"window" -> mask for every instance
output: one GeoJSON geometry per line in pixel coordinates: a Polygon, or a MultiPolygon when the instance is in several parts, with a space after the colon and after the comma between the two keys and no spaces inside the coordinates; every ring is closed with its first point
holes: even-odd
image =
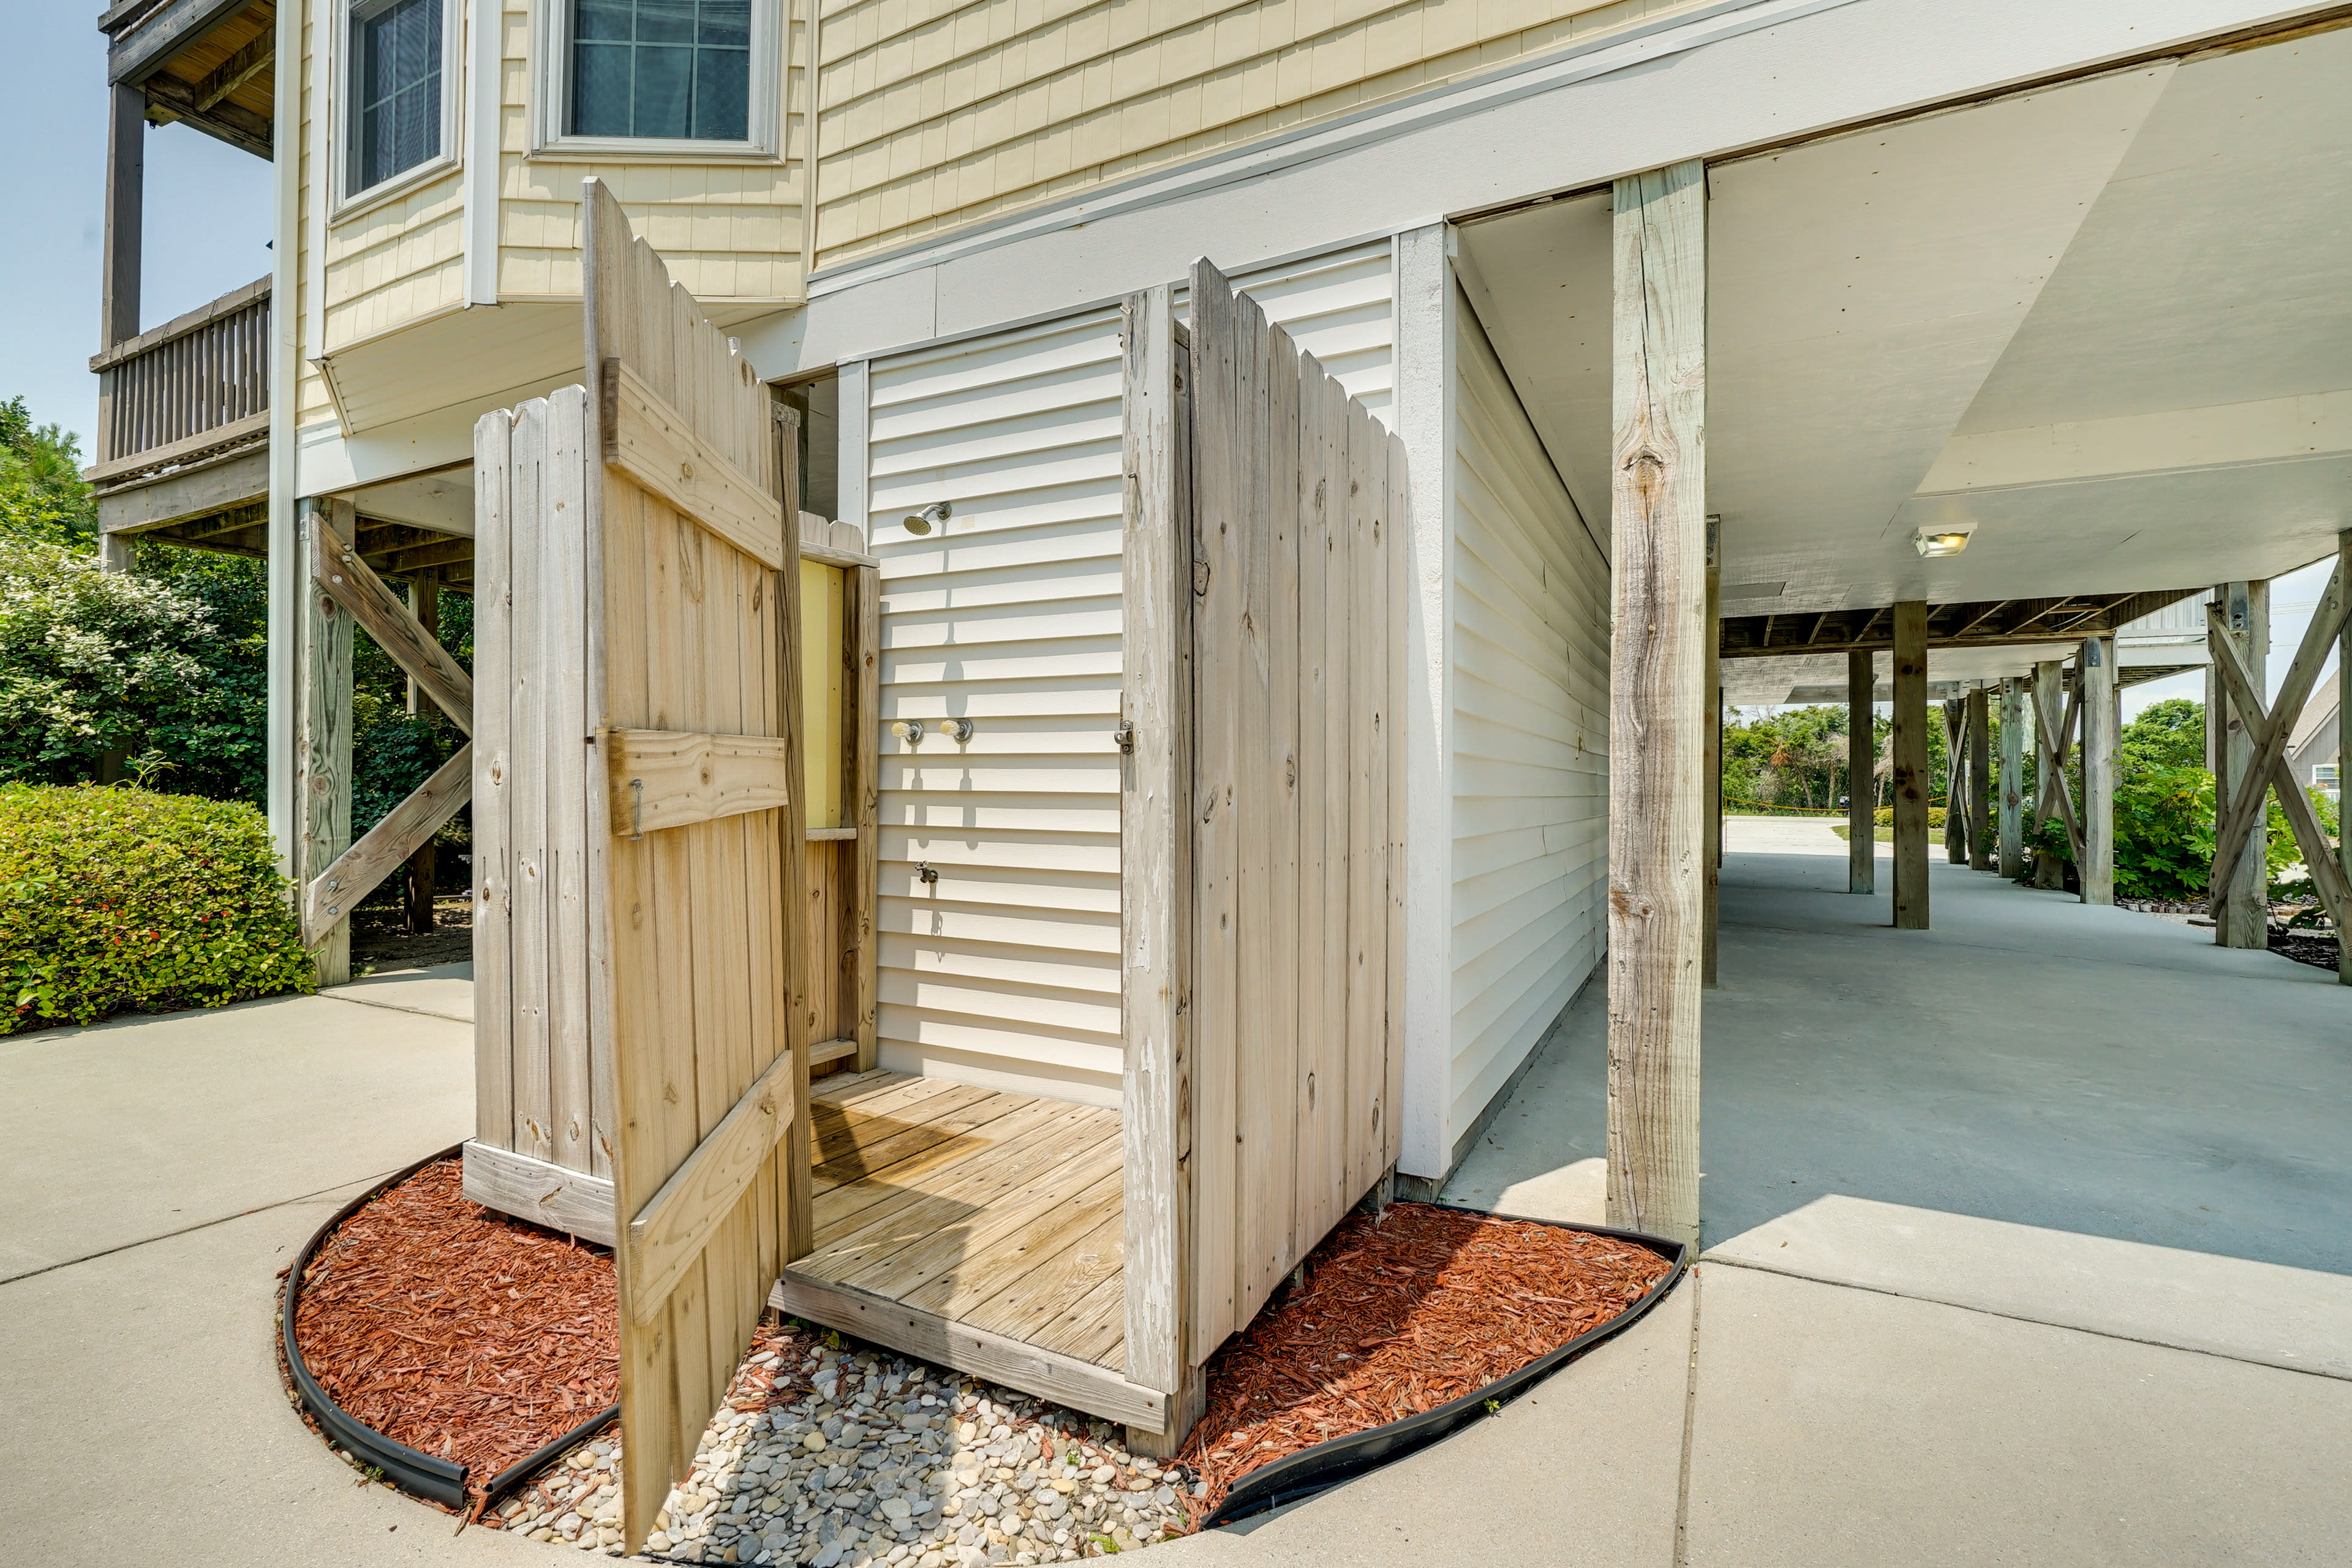
{"type": "Polygon", "coordinates": [[[362,0],[352,11],[349,107],[351,139],[348,192],[355,195],[443,155],[445,49],[443,0],[362,0]]]}
{"type": "Polygon", "coordinates": [[[751,0],[574,0],[573,81],[569,132],[577,135],[741,142],[748,139],[751,0]]]}
{"type": "Polygon", "coordinates": [[[778,94],[784,44],[782,0],[539,0],[545,45],[539,57],[543,88],[535,114],[533,152],[689,160],[774,156],[781,142],[778,94]]]}

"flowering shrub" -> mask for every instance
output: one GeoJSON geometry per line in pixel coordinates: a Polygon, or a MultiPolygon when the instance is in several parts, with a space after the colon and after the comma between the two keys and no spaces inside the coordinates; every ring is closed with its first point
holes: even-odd
{"type": "Polygon", "coordinates": [[[219,1005],[242,998],[315,989],[314,967],[303,949],[263,817],[249,805],[136,789],[0,784],[0,1036],[51,1023],[88,1023],[115,1012],[219,1005]]]}

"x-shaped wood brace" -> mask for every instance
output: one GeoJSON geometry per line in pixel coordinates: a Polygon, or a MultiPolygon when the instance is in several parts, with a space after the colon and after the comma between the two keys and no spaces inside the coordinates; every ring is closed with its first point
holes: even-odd
{"type": "Polygon", "coordinates": [[[2308,797],[2285,763],[2286,745],[2317,679],[2328,647],[2346,627],[2347,603],[2340,563],[2319,602],[2273,708],[2265,708],[2245,659],[2230,633],[2221,605],[2208,605],[2209,643],[2214,665],[2253,751],[2233,798],[2224,800],[2217,786],[2217,834],[2210,887],[2218,889],[2228,885],[2244,854],[2268,794],[2273,788],[2328,914],[2341,928],[2344,910],[2352,902],[2352,889],[2329,847],[2308,797]]]}
{"type": "MultiPolygon", "coordinates": [[[[326,511],[314,510],[307,520],[314,546],[308,552],[318,587],[354,618],[416,685],[470,737],[472,731],[473,684],[469,676],[334,528],[326,511]]],[[[305,943],[315,945],[391,872],[404,863],[470,799],[472,762],[470,741],[302,889],[301,921],[305,943]]]]}

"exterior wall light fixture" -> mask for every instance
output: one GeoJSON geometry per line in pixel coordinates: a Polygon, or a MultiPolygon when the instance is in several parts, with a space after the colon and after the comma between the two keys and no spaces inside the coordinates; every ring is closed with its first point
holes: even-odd
{"type": "Polygon", "coordinates": [[[1922,526],[1915,534],[1915,548],[1922,557],[1936,557],[1956,555],[1968,546],[1973,529],[1938,529],[1922,526]]]}

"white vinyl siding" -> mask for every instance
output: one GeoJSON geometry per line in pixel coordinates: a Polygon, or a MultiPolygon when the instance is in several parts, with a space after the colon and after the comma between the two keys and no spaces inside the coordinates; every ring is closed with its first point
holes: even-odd
{"type": "Polygon", "coordinates": [[[885,1067],[1108,1106],[1118,1103],[1121,1076],[1118,952],[1122,494],[1119,319],[1113,310],[875,363],[869,382],[867,538],[882,563],[879,1050],[885,1067]],[[902,519],[944,499],[953,515],[927,538],[909,533],[902,519]],[[927,733],[913,744],[889,732],[898,720],[921,720],[927,733]],[[971,740],[959,745],[943,727],[951,717],[971,721],[971,740]],[[921,863],[938,870],[936,884],[919,881],[921,863]]]}
{"type": "MultiPolygon", "coordinates": [[[[878,1040],[885,1067],[1111,1107],[1122,1091],[1118,948],[1122,496],[1119,315],[1111,308],[876,361],[869,367],[866,437],[868,548],[881,560],[878,1040]],[[940,500],[953,514],[930,536],[910,534],[902,519],[940,500]],[[921,720],[926,734],[912,745],[890,732],[899,720],[921,720]],[[972,721],[971,740],[959,745],[942,727],[952,717],[972,721]]],[[[1244,274],[1245,288],[1370,409],[1387,411],[1393,388],[1388,244],[1244,274]]]]}
{"type": "Polygon", "coordinates": [[[1454,1140],[1466,1133],[1598,963],[1604,937],[1608,725],[1608,570],[1468,306],[1458,299],[1455,563],[1452,929],[1453,1050],[1446,1125],[1454,1140]]]}

